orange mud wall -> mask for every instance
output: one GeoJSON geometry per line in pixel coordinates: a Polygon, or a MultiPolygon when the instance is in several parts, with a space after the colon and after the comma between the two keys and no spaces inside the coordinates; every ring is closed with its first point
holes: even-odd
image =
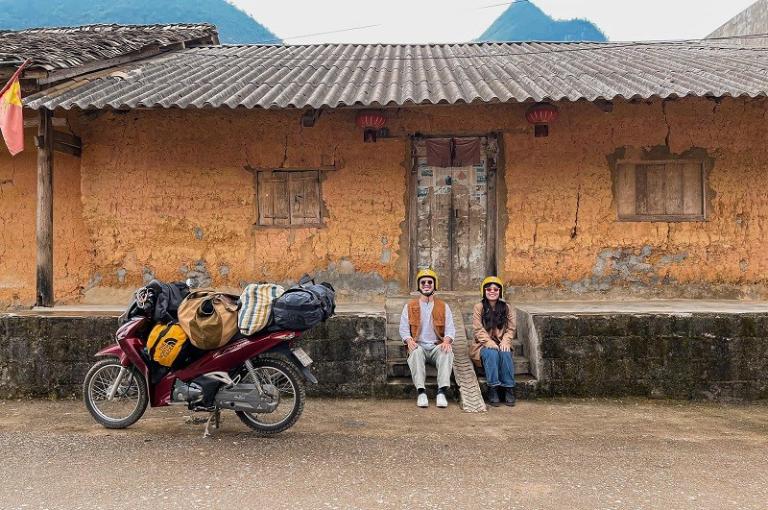
{"type": "Polygon", "coordinates": [[[766,287],[768,271],[768,199],[768,116],[766,99],[725,99],[721,101],[694,99],[632,103],[617,102],[608,114],[589,104],[560,104],[561,114],[547,138],[534,138],[530,132],[510,132],[505,135],[507,223],[502,267],[505,279],[520,292],[545,297],[554,289],[557,295],[599,295],[605,297],[768,298],[766,287]],[[706,182],[708,213],[706,222],[618,222],[607,156],[623,146],[631,153],[666,145],[672,154],[680,154],[695,148],[704,149],[715,162],[706,182]]]}
{"type": "Polygon", "coordinates": [[[85,292],[88,302],[118,302],[126,297],[120,289],[134,289],[153,276],[168,281],[195,277],[200,284],[238,290],[244,283],[263,281],[289,282],[298,280],[305,272],[336,283],[344,300],[369,293],[382,295],[390,287],[397,288],[401,227],[405,217],[404,141],[390,140],[364,145],[352,112],[323,114],[315,127],[301,128],[299,112],[231,111],[162,111],[102,113],[83,120],[81,137],[89,142],[82,161],[83,212],[94,256],[94,279],[99,282],[85,292]],[[320,167],[337,167],[321,173],[322,227],[257,227],[256,184],[255,169],[316,169],[320,167]]]}
{"type": "MultiPolygon", "coordinates": [[[[25,128],[25,150],[14,157],[10,156],[4,144],[0,141],[0,309],[30,306],[35,303],[36,273],[36,233],[37,153],[34,143],[37,127],[25,128]]],[[[80,196],[80,160],[75,157],[57,152],[54,156],[54,278],[55,298],[61,302],[80,300],[89,275],[89,240],[82,217],[82,208],[80,196]]],[[[35,115],[25,113],[25,117],[31,118],[35,115]]]]}
{"type": "MultiPolygon", "coordinates": [[[[524,119],[525,105],[437,106],[386,110],[391,137],[366,145],[351,110],[324,110],[313,128],[300,127],[300,111],[172,110],[78,113],[76,133],[85,143],[81,161],[57,154],[55,182],[55,289],[57,301],[120,303],[151,277],[174,281],[192,276],[203,284],[236,290],[245,283],[259,281],[292,282],[307,271],[336,284],[342,300],[376,300],[385,293],[407,291],[409,257],[407,207],[408,200],[409,134],[470,135],[501,132],[498,271],[518,299],[670,297],[766,298],[768,210],[765,192],[768,187],[768,102],[764,99],[683,100],[615,103],[611,113],[585,102],[559,104],[560,118],[550,127],[550,137],[536,138],[524,119]],[[705,150],[715,163],[708,176],[708,220],[704,222],[617,222],[609,158],[618,148],[633,152],[666,145],[673,155],[693,149],[705,150]],[[321,171],[323,226],[314,228],[258,227],[254,169],[313,169],[335,166],[336,170],[321,171]]],[[[35,167],[34,150],[15,159],[0,154],[1,211],[0,305],[28,305],[34,302],[34,253],[35,167]]]]}

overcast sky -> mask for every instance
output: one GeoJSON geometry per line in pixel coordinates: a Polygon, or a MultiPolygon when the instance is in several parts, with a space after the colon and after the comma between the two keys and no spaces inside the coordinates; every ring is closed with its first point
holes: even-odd
{"type": "MultiPolygon", "coordinates": [[[[385,43],[409,42],[413,43],[469,41],[479,36],[509,5],[500,0],[268,0],[230,0],[288,43],[297,44],[332,42],[385,43]],[[369,25],[379,26],[324,35],[306,36],[305,35],[342,30],[369,25]]],[[[755,1],[752,0],[533,0],[543,11],[557,19],[585,18],[597,24],[611,41],[703,38],[755,1]]]]}

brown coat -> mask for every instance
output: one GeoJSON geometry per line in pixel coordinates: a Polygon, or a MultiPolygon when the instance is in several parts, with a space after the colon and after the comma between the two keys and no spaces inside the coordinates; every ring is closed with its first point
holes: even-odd
{"type": "Polygon", "coordinates": [[[510,345],[516,333],[516,319],[513,307],[508,306],[507,323],[505,329],[496,328],[495,331],[490,332],[483,327],[482,319],[483,307],[482,302],[475,304],[473,311],[473,321],[474,341],[470,346],[470,357],[477,366],[481,366],[481,362],[480,351],[482,347],[494,344],[498,346],[502,340],[508,341],[510,345]]]}

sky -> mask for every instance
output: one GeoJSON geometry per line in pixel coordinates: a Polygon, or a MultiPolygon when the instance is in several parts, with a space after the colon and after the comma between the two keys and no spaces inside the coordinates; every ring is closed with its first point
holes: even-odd
{"type": "MultiPolygon", "coordinates": [[[[283,0],[278,2],[261,0],[229,0],[235,5],[246,11],[288,44],[303,44],[332,42],[353,43],[399,43],[466,42],[478,37],[509,5],[502,0],[283,0]],[[337,32],[323,35],[310,35],[324,32],[337,32]],[[357,27],[367,27],[362,29],[341,31],[357,27]]],[[[585,18],[595,23],[612,41],[690,39],[704,37],[754,2],[754,0],[532,0],[543,11],[557,19],[585,18]]]]}

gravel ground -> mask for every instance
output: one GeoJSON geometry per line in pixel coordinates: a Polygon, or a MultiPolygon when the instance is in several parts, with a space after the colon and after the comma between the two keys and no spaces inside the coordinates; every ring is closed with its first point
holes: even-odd
{"type": "Polygon", "coordinates": [[[257,438],[232,414],[225,414],[221,429],[211,438],[202,438],[203,424],[190,423],[183,408],[150,409],[136,425],[123,431],[109,431],[93,422],[80,401],[0,401],[0,509],[185,509],[204,508],[327,509],[475,508],[492,509],[768,509],[768,405],[720,405],[638,400],[553,400],[520,402],[516,408],[492,408],[487,414],[464,414],[454,405],[445,410],[416,408],[411,401],[310,400],[297,426],[273,438],[257,438]]]}

